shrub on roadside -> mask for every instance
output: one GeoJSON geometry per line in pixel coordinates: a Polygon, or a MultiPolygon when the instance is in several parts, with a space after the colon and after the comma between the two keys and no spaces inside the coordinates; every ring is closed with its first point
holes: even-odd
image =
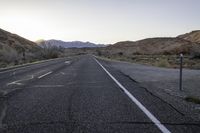
{"type": "Polygon", "coordinates": [[[200,59],[200,44],[198,44],[194,46],[191,50],[191,54],[192,58],[195,58],[200,59]]]}
{"type": "Polygon", "coordinates": [[[156,62],[156,66],[161,67],[169,67],[170,65],[167,59],[161,59],[156,62]]]}
{"type": "Polygon", "coordinates": [[[3,46],[1,50],[0,48],[0,61],[3,62],[8,63],[6,64],[17,62],[18,60],[18,55],[17,51],[13,49],[8,46],[3,46]]]}
{"type": "Polygon", "coordinates": [[[61,47],[59,47],[51,45],[45,44],[41,44],[42,49],[41,49],[40,53],[42,58],[47,59],[53,58],[57,58],[61,56],[61,55],[64,51],[65,50],[61,47]]]}
{"type": "Polygon", "coordinates": [[[186,101],[191,102],[198,104],[200,104],[200,99],[195,97],[189,96],[185,98],[186,101]]]}
{"type": "Polygon", "coordinates": [[[102,56],[102,52],[98,49],[97,48],[96,52],[98,56],[102,56]]]}
{"type": "Polygon", "coordinates": [[[119,56],[123,56],[123,52],[119,52],[118,54],[119,56]]]}

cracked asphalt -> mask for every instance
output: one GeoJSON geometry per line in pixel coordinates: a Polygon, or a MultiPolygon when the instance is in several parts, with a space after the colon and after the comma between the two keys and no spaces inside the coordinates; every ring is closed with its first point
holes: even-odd
{"type": "MultiPolygon", "coordinates": [[[[5,133],[73,133],[120,133],[139,132],[157,133],[161,132],[157,127],[145,114],[120,88],[97,63],[91,55],[68,58],[64,58],[33,65],[20,69],[14,69],[0,73],[0,81],[1,87],[0,92],[0,132],[5,133]],[[34,78],[26,78],[31,76],[34,78]]],[[[196,133],[200,131],[200,124],[183,115],[167,103],[150,93],[139,85],[139,83],[135,82],[119,71],[106,64],[103,60],[98,60],[124,87],[139,101],[171,132],[180,133],[196,133]]]]}

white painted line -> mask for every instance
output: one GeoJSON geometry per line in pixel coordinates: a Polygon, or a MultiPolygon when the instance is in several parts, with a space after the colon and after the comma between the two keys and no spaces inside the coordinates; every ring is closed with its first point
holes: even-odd
{"type": "Polygon", "coordinates": [[[144,105],[141,105],[143,104],[139,102],[127,89],[109,73],[99,61],[94,58],[94,59],[102,68],[114,81],[124,92],[137,106],[141,109],[154,124],[163,132],[161,133],[171,133],[156,117],[149,111],[147,109],[144,105]]]}
{"type": "Polygon", "coordinates": [[[49,72],[38,77],[38,79],[40,79],[52,73],[52,71],[49,72]]]}
{"type": "Polygon", "coordinates": [[[8,83],[7,86],[12,85],[22,85],[24,84],[20,83],[13,81],[15,82],[8,83]]]}
{"type": "Polygon", "coordinates": [[[33,79],[34,77],[32,74],[29,78],[18,80],[8,83],[7,82],[7,86],[12,85],[23,85],[23,84],[19,82],[24,81],[25,81],[33,79]]]}
{"type": "Polygon", "coordinates": [[[63,72],[59,72],[63,75],[67,75],[63,72]]]}
{"type": "Polygon", "coordinates": [[[63,63],[70,64],[70,61],[66,61],[63,63]]]}

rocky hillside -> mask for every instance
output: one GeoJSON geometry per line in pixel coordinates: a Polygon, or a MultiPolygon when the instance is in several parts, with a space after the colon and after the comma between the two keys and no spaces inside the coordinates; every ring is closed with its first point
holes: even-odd
{"type": "Polygon", "coordinates": [[[36,42],[38,43],[36,44],[41,45],[45,45],[54,46],[66,48],[91,48],[100,47],[104,47],[104,45],[100,44],[96,44],[89,42],[74,41],[68,42],[63,41],[59,40],[41,40],[36,42]]]}
{"type": "Polygon", "coordinates": [[[200,30],[195,30],[197,31],[192,31],[192,32],[181,35],[178,36],[178,38],[181,38],[187,40],[191,42],[200,43],[200,30]]]}
{"type": "Polygon", "coordinates": [[[123,61],[138,63],[160,67],[178,68],[180,66],[179,55],[181,53],[185,54],[184,55],[183,67],[185,68],[196,69],[200,69],[200,43],[198,43],[198,36],[199,32],[195,31],[187,34],[181,35],[177,37],[172,37],[154,38],[150,38],[137,41],[126,41],[118,42],[112,45],[110,45],[105,48],[97,49],[96,52],[97,55],[112,59],[123,61]]]}
{"type": "Polygon", "coordinates": [[[176,55],[181,53],[189,55],[193,55],[198,56],[200,52],[200,30],[196,30],[198,31],[193,31],[189,33],[184,34],[176,37],[172,37],[154,38],[150,38],[137,41],[126,41],[118,42],[103,49],[101,50],[102,54],[109,55],[122,55],[129,56],[141,54],[144,55],[176,55]]]}
{"type": "Polygon", "coordinates": [[[113,45],[108,46],[106,50],[110,53],[111,51],[111,54],[122,54],[126,55],[139,54],[150,54],[148,55],[157,54],[180,54],[178,53],[190,54],[192,48],[198,44],[179,38],[148,38],[150,39],[146,39],[134,42],[128,41],[123,42],[119,42],[113,45]]]}
{"type": "Polygon", "coordinates": [[[39,51],[40,49],[35,43],[26,39],[15,34],[13,34],[4,30],[0,29],[0,66],[11,63],[16,64],[20,64],[21,62],[25,62],[22,60],[26,60],[28,61],[34,59],[36,55],[35,53],[39,51]]]}
{"type": "Polygon", "coordinates": [[[28,52],[34,52],[35,49],[36,51],[39,47],[36,45],[37,44],[33,42],[26,39],[15,34],[13,34],[4,30],[0,29],[0,47],[2,50],[2,47],[9,47],[16,50],[18,52],[20,52],[24,50],[28,52]]]}

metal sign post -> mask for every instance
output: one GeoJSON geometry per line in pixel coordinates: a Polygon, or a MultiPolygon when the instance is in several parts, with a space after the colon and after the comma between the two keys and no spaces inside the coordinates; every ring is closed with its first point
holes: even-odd
{"type": "Polygon", "coordinates": [[[182,75],[183,61],[183,54],[181,52],[180,57],[180,74],[179,87],[180,91],[182,91],[183,90],[182,85],[182,75]]]}

